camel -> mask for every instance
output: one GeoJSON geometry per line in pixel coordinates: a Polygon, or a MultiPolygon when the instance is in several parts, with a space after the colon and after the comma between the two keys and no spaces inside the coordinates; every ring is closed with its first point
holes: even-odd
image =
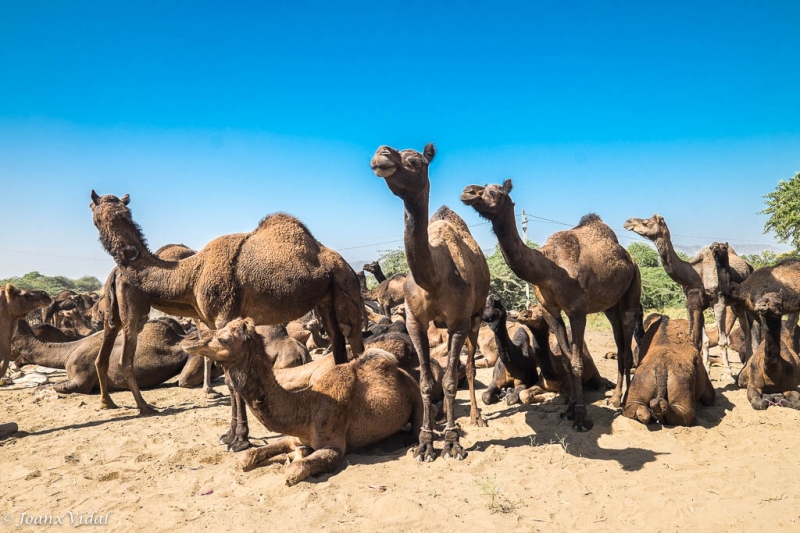
{"type": "Polygon", "coordinates": [[[274,369],[279,369],[299,366],[311,362],[311,358],[306,347],[296,340],[290,337],[287,332],[286,327],[282,325],[272,325],[270,326],[257,326],[257,331],[265,339],[265,352],[269,358],[274,369]]]}
{"type": "Polygon", "coordinates": [[[754,328],[757,324],[756,319],[760,314],[756,308],[756,304],[768,293],[780,294],[781,300],[781,309],[783,313],[792,314],[800,312],[800,260],[791,258],[782,260],[775,265],[757,269],[747,279],[740,283],[731,282],[729,290],[725,295],[730,301],[741,317],[746,316],[746,320],[740,320],[740,325],[744,331],[746,360],[750,359],[759,342],[758,336],[754,334],[754,328]]]}
{"type": "Polygon", "coordinates": [[[240,464],[245,472],[266,464],[291,462],[286,469],[286,484],[291,486],[311,476],[333,471],[349,451],[376,443],[400,431],[407,422],[412,422],[412,430],[419,430],[423,409],[417,382],[398,366],[397,359],[391,354],[382,350],[370,349],[353,361],[333,367],[307,389],[290,392],[281,387],[264,352],[264,343],[255,329],[254,320],[249,319],[235,319],[213,333],[206,347],[214,354],[209,357],[220,362],[259,421],[269,430],[287,435],[263,447],[248,450],[240,464]]]}
{"type": "MultiPolygon", "coordinates": [[[[17,334],[12,342],[12,353],[18,365],[31,364],[66,370],[67,379],[52,386],[57,393],[76,393],[87,394],[99,389],[99,379],[94,364],[97,353],[103,342],[103,333],[99,332],[77,341],[54,343],[37,338],[26,321],[19,321],[17,334]]],[[[179,382],[182,386],[188,382],[197,382],[191,375],[198,366],[189,364],[191,357],[179,347],[183,337],[176,334],[174,329],[164,322],[154,320],[146,323],[139,336],[134,368],[137,382],[143,388],[156,387],[174,376],[181,375],[179,382]]],[[[128,385],[119,356],[123,350],[124,337],[120,334],[114,346],[108,376],[110,390],[127,390],[128,385]]]]}
{"type": "Polygon", "coordinates": [[[783,296],[779,293],[769,292],[764,294],[754,302],[754,309],[761,317],[764,330],[763,340],[740,373],[738,381],[739,386],[747,389],[747,396],[753,408],[757,410],[767,409],[771,405],[787,406],[800,410],[800,393],[797,388],[800,384],[800,357],[796,350],[796,339],[792,339],[792,330],[782,325],[781,315],[785,313],[783,296]]]}
{"type": "Polygon", "coordinates": [[[387,279],[377,261],[363,265],[363,270],[372,273],[375,277],[379,284],[373,291],[370,291],[370,295],[374,295],[374,298],[368,298],[377,301],[383,312],[387,317],[391,317],[393,308],[404,304],[404,286],[408,275],[404,273],[398,273],[393,275],[387,279]]]}
{"type": "Polygon", "coordinates": [[[18,321],[37,308],[45,308],[53,302],[46,292],[39,290],[22,290],[9,283],[0,292],[0,378],[5,376],[9,363],[11,342],[16,330],[18,321]]]}
{"type": "Polygon", "coordinates": [[[87,336],[95,331],[87,321],[83,313],[78,308],[74,308],[67,311],[60,311],[58,314],[60,318],[60,329],[69,335],[81,338],[87,336]]]}
{"type": "Polygon", "coordinates": [[[304,329],[308,331],[310,335],[310,337],[306,343],[306,346],[309,351],[328,348],[331,344],[330,338],[326,336],[323,330],[323,326],[316,317],[304,324],[304,329]]]}
{"type": "MultiPolygon", "coordinates": [[[[103,248],[114,258],[121,277],[149,297],[180,309],[169,314],[186,315],[185,308],[210,327],[217,328],[237,317],[251,317],[259,326],[285,323],[315,309],[332,341],[334,358],[337,364],[347,363],[346,337],[355,356],[362,354],[363,301],[354,271],[338,253],[321,245],[298,219],[284,213],[267,215],[252,233],[225,235],[213,240],[197,253],[181,260],[165,260],[150,252],[140,228],[133,220],[128,206],[129,196],[98,195],[92,190],[90,206],[103,248]]],[[[250,447],[245,404],[234,389],[234,384],[225,376],[232,398],[232,430],[221,437],[233,452],[250,447]]],[[[123,366],[132,392],[136,387],[133,365],[133,351],[126,347],[123,352],[123,366]]],[[[152,410],[138,394],[137,404],[142,415],[152,410]]],[[[124,315],[122,301],[119,300],[120,316],[124,315]]]]}
{"type": "MultiPolygon", "coordinates": [[[[476,368],[490,368],[495,366],[499,357],[495,333],[489,326],[484,324],[480,328],[477,342],[479,351],[482,356],[481,359],[476,360],[476,368]]],[[[521,326],[518,322],[508,321],[506,324],[508,335],[513,338],[521,326]]]]}
{"type": "Polygon", "coordinates": [[[444,205],[430,219],[428,214],[430,185],[428,168],[436,153],[433,143],[428,143],[422,153],[409,149],[399,151],[387,146],[379,146],[371,161],[371,168],[376,175],[384,180],[392,193],[402,199],[404,206],[404,245],[410,271],[404,287],[406,325],[420,359],[422,396],[425,409],[419,444],[413,455],[419,460],[434,461],[434,454],[430,396],[433,382],[430,366],[430,351],[426,331],[431,322],[445,325],[449,334],[448,358],[444,379],[446,423],[442,456],[462,459],[467,455],[460,444],[455,419],[454,403],[458,379],[457,375],[462,347],[467,341],[468,349],[466,375],[470,392],[470,420],[473,425],[486,426],[477,404],[474,385],[475,370],[474,357],[485,299],[488,294],[490,277],[485,257],[461,217],[444,205]]]}
{"type": "Polygon", "coordinates": [[[61,306],[63,305],[67,308],[74,307],[75,303],[72,298],[78,294],[75,291],[67,289],[61,291],[51,299],[51,302],[41,310],[42,319],[42,323],[47,324],[51,323],[54,319],[56,313],[61,310],[61,306]]]}
{"type": "Polygon", "coordinates": [[[521,240],[516,225],[513,202],[509,195],[512,188],[512,180],[507,180],[501,185],[470,185],[463,190],[461,200],[491,222],[502,253],[511,270],[519,277],[533,284],[537,298],[545,311],[545,317],[556,336],[563,352],[569,356],[564,360],[571,378],[570,401],[562,416],[573,420],[573,430],[588,431],[594,425],[587,416],[582,387],[584,334],[587,314],[603,311],[612,326],[619,356],[617,385],[610,402],[615,408],[621,404],[623,378],[629,386],[633,358],[631,344],[637,322],[641,321],[641,308],[640,304],[641,282],[639,270],[628,252],[619,244],[615,234],[596,214],[585,215],[574,229],[554,233],[540,250],[531,249],[521,240]],[[572,330],[571,345],[561,312],[567,314],[572,330]]]}
{"type": "MultiPolygon", "coordinates": [[[[564,355],[548,325],[541,304],[519,313],[518,322],[526,332],[523,336],[518,331],[512,340],[503,344],[511,359],[519,362],[515,365],[508,365],[502,360],[498,361],[494,371],[492,381],[483,396],[484,403],[493,403],[499,400],[500,391],[511,386],[514,390],[505,396],[507,405],[539,403],[545,400],[545,393],[569,394],[571,384],[564,360],[564,355]],[[532,362],[539,370],[538,380],[530,381],[526,374],[521,374],[516,368],[525,367],[532,362]],[[520,356],[527,353],[531,354],[523,360],[520,356]]],[[[582,353],[583,366],[582,383],[583,390],[597,390],[614,387],[609,381],[601,377],[585,342],[582,353]]],[[[483,317],[493,327],[498,328],[497,318],[504,310],[500,301],[487,301],[487,309],[483,317]],[[493,309],[488,308],[491,302],[493,309]]],[[[497,346],[500,347],[500,336],[508,337],[512,331],[503,336],[501,328],[497,346]]]]}
{"type": "MultiPolygon", "coordinates": [[[[731,370],[728,358],[729,337],[734,321],[727,321],[727,301],[719,286],[718,272],[712,255],[711,246],[702,248],[691,261],[684,261],[677,255],[672,244],[669,229],[664,219],[656,213],[650,219],[630,218],[623,224],[624,228],[646,238],[654,243],[661,259],[662,264],[669,277],[686,291],[695,288],[704,290],[714,311],[718,333],[718,344],[721,348],[723,364],[723,381],[731,380],[731,370]]],[[[728,247],[730,270],[730,281],[741,284],[753,271],[753,267],[738,256],[732,248],[728,247]]],[[[703,360],[708,372],[709,343],[706,336],[703,346],[703,360]]]]}
{"type": "Polygon", "coordinates": [[[32,332],[39,338],[48,342],[52,342],[56,343],[63,342],[71,342],[82,339],[84,336],[77,336],[71,333],[73,332],[67,333],[52,325],[40,323],[34,326],[31,326],[32,332]]]}
{"type": "Polygon", "coordinates": [[[663,424],[691,426],[695,423],[697,401],[706,406],[714,405],[715,393],[701,356],[704,324],[703,309],[707,308],[706,296],[701,288],[687,290],[687,308],[689,312],[689,320],[671,319],[667,316],[655,314],[648,316],[644,339],[641,348],[641,360],[631,385],[622,415],[647,425],[654,418],[663,424]]]}

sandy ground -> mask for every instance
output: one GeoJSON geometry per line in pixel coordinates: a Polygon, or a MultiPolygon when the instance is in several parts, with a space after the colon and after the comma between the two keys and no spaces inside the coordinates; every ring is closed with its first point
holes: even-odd
{"type": "MultiPolygon", "coordinates": [[[[103,529],[250,531],[269,529],[277,531],[576,531],[755,531],[800,530],[800,463],[797,459],[798,411],[778,407],[756,413],[747,402],[745,391],[721,386],[718,367],[711,370],[717,392],[717,406],[700,410],[696,428],[647,427],[624,418],[605,406],[601,392],[590,397],[589,413],[595,424],[593,431],[579,435],[557,416],[562,407],[553,405],[511,407],[501,404],[484,408],[489,428],[468,427],[468,392],[458,391],[458,414],[469,455],[463,462],[442,459],[424,465],[412,459],[407,435],[349,455],[338,471],[286,488],[281,464],[246,473],[236,470],[237,458],[216,443],[229,424],[229,399],[206,400],[199,389],[187,390],[169,386],[145,392],[145,398],[161,411],[161,416],[138,418],[130,393],[114,393],[114,401],[125,408],[112,411],[98,410],[98,396],[71,395],[63,397],[26,390],[0,390],[2,422],[16,421],[21,431],[0,443],[0,530],[42,530],[23,523],[36,517],[76,525],[81,518],[107,521],[103,529]]],[[[616,363],[601,356],[614,347],[609,330],[590,331],[587,341],[603,375],[614,380],[616,363]]],[[[251,434],[257,444],[276,438],[253,420],[251,434]]],[[[491,369],[479,371],[480,389],[488,381],[491,369]]]]}

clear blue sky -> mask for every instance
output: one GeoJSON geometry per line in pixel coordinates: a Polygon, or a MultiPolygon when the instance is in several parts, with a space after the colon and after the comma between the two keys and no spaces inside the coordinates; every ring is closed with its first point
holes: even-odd
{"type": "MultiPolygon", "coordinates": [[[[482,221],[457,199],[464,185],[514,179],[516,205],[540,217],[574,224],[585,212],[598,212],[628,244],[634,235],[620,228],[628,216],[665,215],[676,242],[684,244],[774,242],[763,234],[762,196],[800,169],[800,2],[538,3],[342,3],[294,1],[276,5],[234,3],[40,2],[0,3],[0,226],[0,278],[29,272],[105,278],[113,263],[100,247],[88,208],[89,192],[131,194],[131,206],[153,249],[174,241],[198,248],[217,235],[252,230],[264,214],[280,210],[299,216],[322,243],[341,251],[348,260],[373,259],[380,250],[397,246],[402,235],[402,204],[369,169],[369,159],[379,144],[421,149],[427,141],[436,142],[440,154],[431,166],[431,210],[446,202],[473,225],[482,221]]],[[[532,219],[529,234],[538,243],[562,226],[532,219]]],[[[487,225],[472,228],[484,249],[496,242],[487,225]]]]}

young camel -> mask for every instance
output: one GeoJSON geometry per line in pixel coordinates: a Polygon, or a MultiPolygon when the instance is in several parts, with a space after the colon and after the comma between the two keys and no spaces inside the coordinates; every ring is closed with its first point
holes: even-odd
{"type": "Polygon", "coordinates": [[[264,352],[264,343],[256,331],[252,319],[236,319],[211,334],[210,341],[199,337],[197,347],[184,342],[184,347],[193,353],[206,354],[221,364],[258,420],[269,430],[287,435],[263,447],[248,450],[240,464],[244,472],[267,464],[292,462],[286,469],[286,484],[291,486],[311,476],[332,471],[342,462],[344,455],[353,449],[371,445],[398,432],[410,421],[413,431],[419,431],[423,409],[417,382],[399,366],[396,358],[388,352],[370,349],[357,359],[330,369],[307,389],[290,392],[281,387],[264,352]]]}
{"type": "Polygon", "coordinates": [[[512,180],[507,180],[501,185],[470,185],[463,190],[461,200],[491,222],[505,260],[516,275],[534,285],[536,295],[545,310],[548,323],[555,333],[562,351],[569,356],[563,360],[571,379],[570,400],[563,417],[574,420],[573,429],[577,431],[588,431],[594,425],[587,416],[582,387],[583,363],[582,355],[587,314],[603,311],[611,324],[619,356],[617,385],[610,402],[615,407],[621,404],[623,377],[629,385],[632,360],[631,344],[636,323],[641,320],[640,294],[641,280],[638,268],[628,252],[619,244],[615,234],[597,215],[585,215],[574,229],[553,234],[541,249],[535,250],[526,246],[520,238],[514,213],[514,204],[509,195],[512,188],[512,180]],[[572,330],[571,344],[561,312],[567,314],[572,330]]]}
{"type": "MultiPolygon", "coordinates": [[[[733,327],[735,317],[728,318],[728,303],[720,286],[720,281],[711,246],[704,247],[689,261],[682,260],[674,250],[669,229],[664,219],[656,213],[650,219],[630,218],[623,224],[624,228],[644,237],[653,242],[657,249],[663,266],[670,278],[681,286],[685,292],[693,288],[704,290],[709,302],[713,307],[716,321],[718,344],[721,348],[723,363],[723,381],[732,381],[730,364],[728,359],[729,335],[733,327]]],[[[729,247],[730,280],[737,283],[744,281],[753,271],[753,267],[737,255],[733,249],[729,247]]],[[[710,344],[708,337],[704,333],[703,352],[703,360],[707,371],[709,367],[708,359],[710,344]]]]}
{"type": "Polygon", "coordinates": [[[9,365],[11,343],[17,327],[17,322],[22,319],[29,313],[38,308],[46,308],[52,301],[45,291],[35,290],[28,291],[19,289],[11,284],[7,284],[0,292],[0,378],[4,377],[9,365]]]}
{"type": "MultiPolygon", "coordinates": [[[[364,352],[361,331],[363,321],[363,303],[355,273],[339,254],[321,245],[300,221],[286,214],[278,213],[266,216],[253,232],[221,236],[213,240],[197,253],[179,261],[161,259],[150,252],[140,228],[132,219],[128,196],[98,195],[92,190],[90,205],[101,243],[117,264],[120,276],[150,298],[188,308],[209,327],[219,327],[239,316],[251,317],[259,325],[283,324],[316,308],[332,341],[334,358],[339,365],[347,361],[346,337],[355,356],[364,352]]],[[[232,414],[231,429],[220,439],[234,452],[250,447],[245,403],[238,395],[233,383],[225,377],[231,393],[232,414]]],[[[136,388],[133,366],[133,352],[126,346],[123,351],[123,367],[131,389],[136,388]]],[[[140,413],[152,411],[138,395],[140,413]]]]}
{"type": "Polygon", "coordinates": [[[703,309],[707,308],[706,297],[701,289],[692,289],[687,292],[687,308],[690,320],[672,319],[665,315],[650,315],[647,320],[644,339],[640,351],[640,362],[630,388],[623,412],[624,416],[648,424],[653,417],[663,424],[689,426],[695,423],[696,402],[700,402],[707,407],[715,404],[715,393],[701,356],[704,324],[703,309]]]}
{"type": "Polygon", "coordinates": [[[783,296],[779,293],[771,292],[763,295],[754,302],[754,309],[761,317],[764,330],[764,339],[741,371],[738,381],[739,387],[747,389],[747,397],[754,409],[763,410],[771,405],[788,406],[800,410],[800,394],[797,389],[800,384],[800,357],[795,349],[796,345],[789,328],[783,326],[781,317],[784,312],[783,296]]]}
{"type": "Polygon", "coordinates": [[[485,257],[463,220],[446,206],[441,207],[429,220],[429,183],[428,168],[436,153],[434,145],[430,142],[421,153],[410,149],[399,151],[388,146],[379,146],[371,161],[371,168],[376,175],[384,180],[392,193],[402,199],[404,206],[404,244],[410,272],[404,287],[407,328],[418,354],[422,373],[421,389],[425,412],[418,446],[414,454],[418,460],[433,461],[435,457],[433,442],[433,420],[431,414],[431,395],[433,380],[430,365],[430,349],[427,333],[430,322],[447,326],[449,347],[444,382],[446,423],[442,456],[462,459],[467,455],[459,442],[459,435],[455,423],[455,399],[461,350],[466,341],[468,346],[466,372],[470,393],[470,420],[473,425],[486,426],[476,402],[474,382],[475,372],[474,357],[485,299],[488,294],[490,277],[485,257]]]}

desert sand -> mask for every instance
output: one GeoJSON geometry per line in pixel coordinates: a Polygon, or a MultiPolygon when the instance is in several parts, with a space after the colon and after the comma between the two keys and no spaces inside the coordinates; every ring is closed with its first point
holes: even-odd
{"type": "MultiPolygon", "coordinates": [[[[113,393],[118,410],[100,410],[98,395],[57,396],[51,389],[0,390],[0,422],[17,422],[20,431],[0,442],[0,531],[39,531],[44,528],[24,522],[61,519],[63,528],[88,520],[104,522],[95,526],[104,530],[319,531],[661,531],[800,531],[800,462],[797,457],[799,411],[782,408],[754,411],[746,400],[746,391],[719,382],[719,367],[712,367],[712,379],[717,391],[717,406],[699,410],[697,427],[642,426],[606,406],[604,393],[589,394],[589,413],[595,424],[589,433],[574,433],[569,422],[559,419],[560,405],[507,406],[503,403],[483,408],[488,428],[469,427],[467,390],[458,391],[458,415],[469,456],[463,461],[438,459],[430,464],[413,460],[409,436],[401,434],[377,446],[349,454],[337,472],[285,487],[282,464],[243,473],[237,469],[237,456],[218,444],[218,437],[227,430],[230,412],[226,386],[218,381],[215,386],[227,395],[219,400],[207,400],[199,389],[181,389],[170,384],[143,394],[161,412],[158,416],[138,418],[130,392],[113,393]]],[[[616,361],[601,358],[614,347],[609,329],[588,331],[587,342],[603,375],[615,381],[616,361]]],[[[250,416],[252,441],[258,445],[276,438],[250,416]]],[[[481,390],[489,380],[491,368],[477,373],[481,390]]]]}

